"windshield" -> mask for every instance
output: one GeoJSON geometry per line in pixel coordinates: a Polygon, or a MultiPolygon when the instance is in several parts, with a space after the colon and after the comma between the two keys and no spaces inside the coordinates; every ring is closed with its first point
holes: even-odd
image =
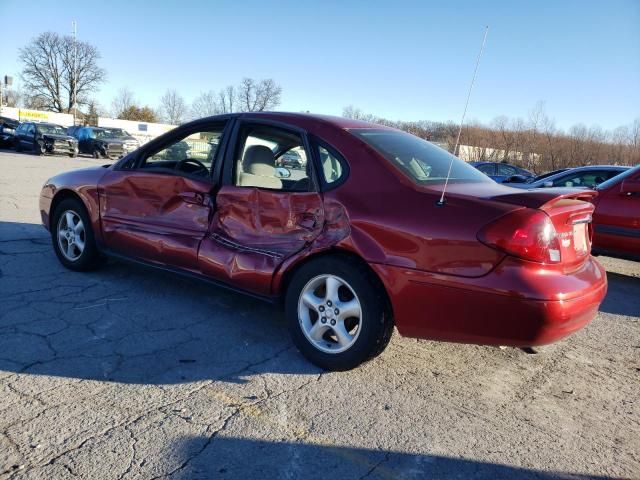
{"type": "Polygon", "coordinates": [[[596,190],[603,190],[608,188],[614,185],[631,176],[640,172],[640,164],[634,168],[631,168],[622,173],[618,174],[604,182],[600,183],[596,188],[596,190]]]}
{"type": "Polygon", "coordinates": [[[67,135],[66,130],[62,127],[57,125],[41,124],[36,126],[39,132],[47,134],[67,135]]]}
{"type": "Polygon", "coordinates": [[[493,182],[490,178],[470,165],[439,147],[415,136],[401,131],[382,129],[353,129],[349,131],[366,142],[415,182],[421,184],[444,183],[451,164],[450,182],[493,182]]]}
{"type": "Polygon", "coordinates": [[[120,138],[129,136],[121,129],[114,128],[112,129],[104,129],[96,130],[96,138],[120,138]]]}

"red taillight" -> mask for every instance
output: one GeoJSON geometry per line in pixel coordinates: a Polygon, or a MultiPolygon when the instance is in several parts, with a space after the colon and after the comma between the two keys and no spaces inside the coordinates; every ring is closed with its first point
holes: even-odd
{"type": "Polygon", "coordinates": [[[555,228],[549,217],[542,211],[530,209],[522,209],[508,214],[484,227],[478,234],[478,239],[484,244],[521,258],[542,263],[560,263],[561,259],[560,244],[555,228]]]}

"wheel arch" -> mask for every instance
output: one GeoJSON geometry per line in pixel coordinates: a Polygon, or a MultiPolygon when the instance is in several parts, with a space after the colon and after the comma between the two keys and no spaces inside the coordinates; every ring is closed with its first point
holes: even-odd
{"type": "Polygon", "coordinates": [[[99,224],[99,217],[97,214],[97,209],[89,203],[94,199],[87,199],[80,193],[72,189],[66,188],[62,188],[57,191],[53,197],[49,211],[49,231],[53,232],[55,227],[54,224],[55,210],[62,201],[69,199],[78,200],[84,208],[86,213],[91,221],[93,234],[97,241],[101,239],[101,232],[99,224]]]}
{"type": "Polygon", "coordinates": [[[394,319],[392,303],[387,289],[381,278],[361,256],[354,252],[349,250],[334,247],[329,249],[316,252],[303,257],[284,267],[274,278],[273,291],[283,299],[290,283],[296,272],[305,265],[311,261],[326,257],[341,258],[347,261],[355,262],[362,266],[368,273],[376,286],[382,292],[386,310],[392,320],[394,319]]]}

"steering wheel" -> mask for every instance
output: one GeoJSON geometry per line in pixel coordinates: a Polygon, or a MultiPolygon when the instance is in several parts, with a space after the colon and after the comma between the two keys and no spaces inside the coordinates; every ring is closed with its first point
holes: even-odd
{"type": "Polygon", "coordinates": [[[208,174],[208,167],[198,160],[189,158],[185,159],[177,162],[174,168],[176,170],[182,170],[182,165],[190,163],[196,165],[198,168],[192,172],[187,172],[197,174],[201,171],[208,174]]]}

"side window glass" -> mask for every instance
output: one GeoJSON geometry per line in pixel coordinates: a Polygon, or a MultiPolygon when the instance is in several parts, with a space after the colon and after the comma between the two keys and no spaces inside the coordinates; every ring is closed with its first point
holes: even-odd
{"type": "Polygon", "coordinates": [[[495,173],[495,169],[494,165],[490,164],[486,164],[478,167],[477,168],[479,171],[487,175],[494,175],[495,173]]]}
{"type": "Polygon", "coordinates": [[[205,178],[209,176],[215,161],[218,148],[222,138],[223,126],[219,128],[192,133],[173,142],[161,149],[144,158],[140,168],[165,171],[169,170],[205,178]]]}
{"type": "Polygon", "coordinates": [[[235,155],[235,185],[243,187],[253,187],[296,192],[313,190],[311,170],[311,162],[307,162],[307,156],[301,136],[294,132],[282,128],[263,125],[247,125],[241,129],[235,155]]]}
{"type": "Polygon", "coordinates": [[[504,165],[500,164],[499,166],[498,164],[498,175],[503,176],[512,176],[516,174],[516,169],[508,165],[504,165]]]}
{"type": "Polygon", "coordinates": [[[345,172],[344,171],[343,161],[338,154],[319,144],[318,148],[318,152],[321,164],[322,175],[326,183],[331,184],[336,182],[342,178],[345,172]]]}
{"type": "Polygon", "coordinates": [[[594,173],[577,173],[579,174],[570,175],[554,181],[554,186],[563,187],[590,187],[594,184],[594,180],[595,176],[594,173]]]}

